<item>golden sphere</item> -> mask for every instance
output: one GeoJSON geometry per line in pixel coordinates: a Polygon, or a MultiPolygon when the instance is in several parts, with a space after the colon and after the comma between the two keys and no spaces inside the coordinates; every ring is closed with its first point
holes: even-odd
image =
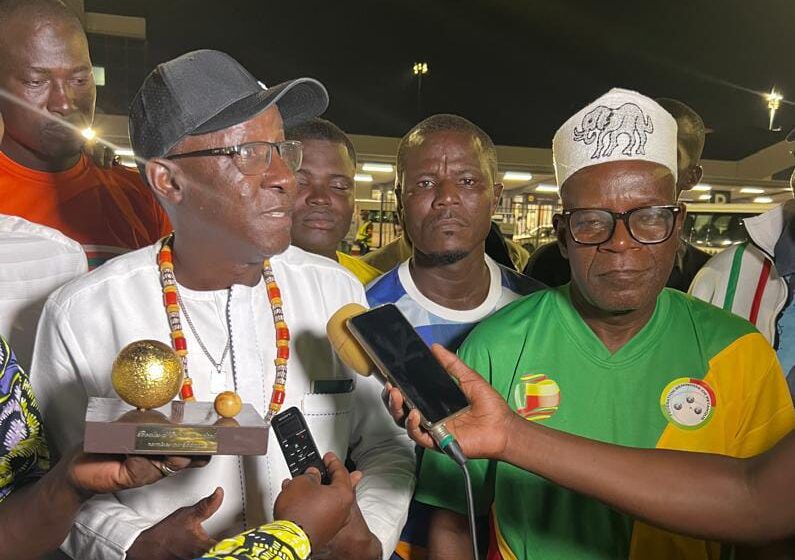
{"type": "Polygon", "coordinates": [[[172,348],[156,340],[141,340],[129,344],[120,351],[112,366],[112,384],[120,398],[127,403],[141,410],[157,408],[171,402],[179,391],[182,383],[183,373],[181,360],[172,348]]]}
{"type": "Polygon", "coordinates": [[[232,418],[238,414],[242,407],[242,401],[238,394],[232,391],[226,391],[219,394],[215,399],[214,404],[214,408],[218,415],[224,418],[232,418]]]}

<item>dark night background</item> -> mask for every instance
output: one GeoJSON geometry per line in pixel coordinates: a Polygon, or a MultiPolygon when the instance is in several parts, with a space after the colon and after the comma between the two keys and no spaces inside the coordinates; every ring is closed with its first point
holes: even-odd
{"type": "MultiPolygon", "coordinates": [[[[330,89],[331,105],[326,115],[350,133],[401,136],[422,116],[447,111],[470,118],[491,134],[497,144],[549,148],[554,131],[571,114],[614,85],[634,89],[654,97],[675,97],[694,107],[711,130],[704,156],[711,159],[738,159],[782,139],[795,122],[795,110],[784,102],[775,122],[782,132],[768,132],[766,101],[758,94],[774,87],[795,99],[795,75],[789,42],[795,17],[795,3],[787,0],[715,0],[621,2],[585,0],[510,1],[388,0],[353,1],[193,0],[85,0],[85,10],[147,17],[147,42],[126,56],[123,97],[132,95],[145,74],[158,63],[196,48],[214,48],[228,52],[268,85],[301,75],[318,78],[330,89]],[[431,70],[422,83],[422,111],[418,111],[416,78],[410,73],[414,61],[428,61],[431,70]]],[[[109,80],[113,80],[114,48],[91,44],[93,56],[108,65],[109,80]]]]}

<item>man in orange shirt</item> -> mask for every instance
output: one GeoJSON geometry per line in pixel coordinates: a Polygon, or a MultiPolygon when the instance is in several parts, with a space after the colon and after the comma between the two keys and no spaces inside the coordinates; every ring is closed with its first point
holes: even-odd
{"type": "Polygon", "coordinates": [[[116,255],[151,244],[171,230],[167,217],[137,172],[115,165],[108,169],[100,168],[81,152],[86,139],[79,132],[92,125],[94,116],[96,92],[86,36],[76,16],[59,0],[0,0],[0,109],[5,125],[5,133],[0,144],[0,213],[14,215],[54,228],[82,244],[89,258],[89,266],[93,268],[116,255]]]}

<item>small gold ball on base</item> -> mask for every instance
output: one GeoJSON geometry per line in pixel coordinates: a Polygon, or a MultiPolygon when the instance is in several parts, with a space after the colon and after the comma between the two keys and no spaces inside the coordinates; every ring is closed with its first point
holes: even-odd
{"type": "Polygon", "coordinates": [[[139,340],[128,345],[120,351],[113,364],[111,374],[113,386],[120,398],[127,403],[141,410],[146,410],[160,407],[172,401],[179,391],[182,383],[183,373],[181,360],[172,348],[156,340],[139,340]]]}
{"type": "Polygon", "coordinates": [[[224,418],[233,418],[241,411],[242,405],[242,401],[238,394],[232,391],[226,391],[217,395],[214,402],[214,409],[218,415],[224,418]]]}

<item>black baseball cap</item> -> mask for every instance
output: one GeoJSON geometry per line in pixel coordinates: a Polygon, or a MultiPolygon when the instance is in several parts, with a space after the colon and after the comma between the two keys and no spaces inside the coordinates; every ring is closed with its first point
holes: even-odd
{"type": "MultiPolygon", "coordinates": [[[[165,156],[184,136],[205,134],[244,122],[264,111],[275,103],[280,111],[285,128],[321,115],[326,110],[329,101],[326,89],[320,82],[311,78],[299,78],[267,88],[230,55],[216,50],[197,50],[158,65],[147,77],[131,103],[129,115],[129,132],[133,151],[137,157],[145,159],[165,156]]],[[[143,174],[144,165],[139,162],[139,168],[143,174]]]]}

